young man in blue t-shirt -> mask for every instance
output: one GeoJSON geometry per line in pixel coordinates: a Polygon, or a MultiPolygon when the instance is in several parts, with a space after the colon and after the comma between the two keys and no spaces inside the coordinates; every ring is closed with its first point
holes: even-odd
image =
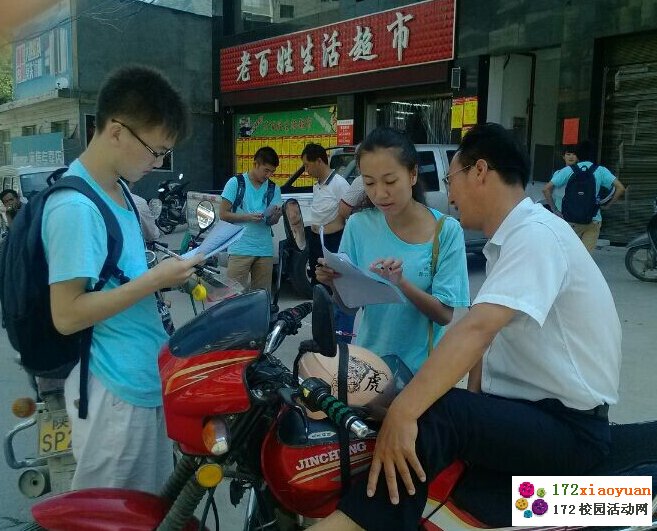
{"type": "Polygon", "coordinates": [[[162,164],[163,159],[187,133],[188,123],[186,107],[172,85],[157,71],[140,66],[118,69],[106,79],[98,95],[95,133],[86,150],[71,164],[67,174],[83,177],[107,204],[119,223],[124,241],[118,266],[131,281],[122,285],[113,277],[101,291],[89,291],[96,283],[107,254],[107,233],[102,215],[93,202],[73,189],[54,192],[44,207],[42,235],[48,265],[53,324],[61,334],[71,334],[93,326],[88,385],[88,415],[82,420],[78,414],[80,384],[79,365],[71,372],[65,383],[66,410],[72,423],[72,448],[77,464],[71,488],[110,487],[137,489],[157,493],[172,469],[171,443],[167,440],[162,408],[161,384],[157,364],[159,352],[166,339],[153,294],[160,289],[181,284],[191,276],[203,256],[185,260],[165,260],[151,270],[147,268],[144,245],[138,221],[119,183],[120,176],[132,184],[162,164]]]}
{"type": "Polygon", "coordinates": [[[252,168],[242,175],[244,182],[243,196],[238,199],[238,177],[234,176],[227,182],[222,194],[222,203],[220,209],[220,219],[232,223],[245,225],[245,230],[240,239],[229,247],[228,277],[236,281],[246,288],[270,290],[273,267],[273,247],[271,226],[278,222],[282,213],[282,201],[280,189],[276,184],[270,202],[268,197],[269,180],[274,174],[279,162],[278,156],[273,148],[266,146],[256,150],[252,168]]]}

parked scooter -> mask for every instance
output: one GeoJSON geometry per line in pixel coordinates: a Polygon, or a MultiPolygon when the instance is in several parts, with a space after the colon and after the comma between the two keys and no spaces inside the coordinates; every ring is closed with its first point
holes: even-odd
{"type": "Polygon", "coordinates": [[[657,197],[654,203],[654,213],[647,226],[646,233],[635,238],[627,244],[627,250],[625,258],[625,265],[630,274],[640,280],[650,282],[657,282],[657,197]]]}
{"type": "Polygon", "coordinates": [[[159,183],[158,188],[158,198],[161,203],[161,212],[159,216],[156,220],[156,224],[164,234],[169,234],[173,232],[178,225],[186,223],[186,203],[185,188],[189,185],[189,181],[185,182],[180,182],[183,178],[182,172],[176,180],[166,180],[159,183]]]}
{"type": "Polygon", "coordinates": [[[75,469],[76,463],[71,450],[71,428],[65,407],[63,387],[65,380],[28,377],[35,394],[34,398],[26,397],[16,399],[12,405],[12,411],[16,417],[24,420],[12,428],[5,436],[3,449],[6,463],[11,469],[22,470],[18,480],[18,486],[21,493],[28,498],[35,498],[50,493],[61,493],[69,490],[75,469]],[[37,426],[37,456],[18,459],[14,447],[14,438],[18,433],[37,426]]]}
{"type": "MultiPolygon", "coordinates": [[[[281,312],[270,325],[268,292],[257,290],[220,302],[177,331],[159,358],[168,435],[177,443],[181,456],[161,496],[119,489],[92,489],[59,495],[34,506],[31,512],[39,526],[46,529],[84,529],[90,531],[108,531],[125,527],[135,531],[205,529],[206,518],[213,505],[212,490],[225,478],[230,479],[230,500],[236,506],[246,493],[248,500],[243,529],[299,529],[333,511],[341,494],[340,443],[336,434],[341,429],[351,432],[345,472],[357,477],[367,473],[376,441],[376,424],[365,424],[361,410],[356,411],[332,397],[331,386],[315,376],[301,382],[273,354],[285,336],[296,333],[310,309],[309,302],[281,312]],[[195,510],[209,492],[201,523],[194,518],[195,510]],[[302,407],[327,414],[325,419],[316,420],[302,407]]],[[[657,475],[657,422],[612,427],[612,454],[607,463],[594,473],[602,475],[657,475]]],[[[419,524],[425,529],[483,529],[486,514],[467,513],[467,497],[461,497],[464,505],[457,507],[458,481],[465,469],[462,463],[453,464],[431,484],[425,518],[419,524]]],[[[337,348],[333,326],[333,305],[325,289],[316,286],[312,309],[313,342],[302,342],[298,351],[335,356],[337,348]]],[[[508,513],[511,494],[506,493],[497,499],[508,513]]],[[[489,497],[490,492],[479,492],[479,500],[489,497]]]]}

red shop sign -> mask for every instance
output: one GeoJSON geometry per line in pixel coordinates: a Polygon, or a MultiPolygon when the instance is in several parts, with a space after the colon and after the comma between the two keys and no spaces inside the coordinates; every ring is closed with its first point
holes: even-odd
{"type": "Polygon", "coordinates": [[[453,59],[454,43],[455,0],[429,0],[378,13],[308,30],[228,48],[221,49],[221,92],[227,92],[321,79],[448,60],[453,59]]]}

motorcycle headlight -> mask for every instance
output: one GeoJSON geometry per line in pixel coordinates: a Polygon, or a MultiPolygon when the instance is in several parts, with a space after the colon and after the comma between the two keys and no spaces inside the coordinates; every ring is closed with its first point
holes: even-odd
{"type": "Polygon", "coordinates": [[[230,440],[228,427],[224,418],[220,416],[210,417],[204,425],[202,432],[202,436],[204,444],[207,450],[215,456],[219,456],[225,454],[229,449],[229,444],[230,440]]]}

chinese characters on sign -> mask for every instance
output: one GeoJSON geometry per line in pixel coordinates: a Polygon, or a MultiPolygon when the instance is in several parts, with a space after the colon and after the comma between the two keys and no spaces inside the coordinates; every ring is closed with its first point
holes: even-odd
{"type": "Polygon", "coordinates": [[[221,90],[227,92],[332,77],[453,59],[454,27],[454,0],[429,0],[418,3],[318,28],[228,48],[221,50],[221,90]],[[269,66],[270,56],[277,61],[275,70],[269,66]]]}

